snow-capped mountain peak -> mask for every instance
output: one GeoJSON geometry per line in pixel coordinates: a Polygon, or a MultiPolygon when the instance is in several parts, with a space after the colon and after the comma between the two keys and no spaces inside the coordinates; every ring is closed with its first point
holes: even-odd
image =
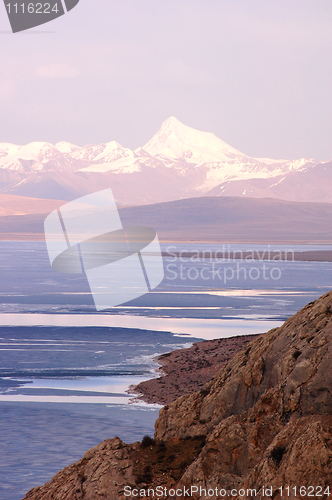
{"type": "Polygon", "coordinates": [[[29,165],[35,164],[33,168],[38,170],[42,168],[42,164],[61,156],[61,153],[52,145],[46,142],[33,142],[23,146],[8,145],[7,149],[4,144],[0,144],[0,151],[8,153],[6,154],[0,155],[0,167],[3,168],[13,170],[29,170],[29,165]]]}
{"type": "Polygon", "coordinates": [[[0,143],[0,159],[5,157],[13,153],[19,149],[21,147],[19,146],[14,144],[8,143],[0,143]]]}
{"type": "Polygon", "coordinates": [[[35,142],[22,146],[0,142],[0,191],[8,193],[46,198],[69,199],[110,186],[114,191],[117,200],[128,203],[150,203],[204,195],[227,196],[287,197],[293,199],[295,195],[303,201],[305,195],[307,200],[332,200],[332,194],[325,192],[330,184],[330,164],[322,165],[314,160],[275,160],[267,158],[252,158],[240,152],[211,133],[199,131],[185,125],[174,117],[170,117],[161,126],[159,130],[146,145],[133,151],[113,140],[107,143],[91,144],[82,147],[63,141],[55,145],[45,142],[35,142]]]}
{"type": "Polygon", "coordinates": [[[160,155],[176,159],[185,159],[189,162],[200,163],[222,161],[228,160],[236,155],[245,156],[240,152],[217,137],[212,133],[199,131],[183,124],[173,116],[164,121],[159,130],[143,148],[152,156],[160,155]]]}
{"type": "Polygon", "coordinates": [[[74,151],[76,151],[80,149],[80,147],[73,144],[65,141],[62,141],[55,144],[55,148],[62,153],[70,153],[74,151]]]}
{"type": "Polygon", "coordinates": [[[45,142],[33,142],[19,148],[16,153],[21,159],[27,160],[34,159],[42,162],[50,160],[53,157],[59,155],[59,151],[55,147],[49,143],[45,142]]]}
{"type": "Polygon", "coordinates": [[[133,158],[137,156],[129,149],[124,147],[117,142],[113,140],[105,145],[104,149],[99,155],[94,158],[94,163],[110,163],[119,159],[124,158],[133,158]]]}

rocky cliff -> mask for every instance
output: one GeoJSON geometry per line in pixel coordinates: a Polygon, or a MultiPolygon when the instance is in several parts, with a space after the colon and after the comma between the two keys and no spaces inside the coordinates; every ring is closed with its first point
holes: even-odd
{"type": "MultiPolygon", "coordinates": [[[[81,461],[62,471],[43,487],[34,489],[26,495],[25,500],[66,500],[125,499],[124,487],[138,488],[138,492],[161,485],[168,488],[205,488],[192,497],[214,499],[221,498],[220,489],[233,498],[290,498],[315,496],[328,499],[332,491],[332,291],[304,308],[285,322],[282,327],[272,330],[251,342],[215,375],[199,392],[181,397],[161,410],[156,426],[155,441],[126,445],[117,438],[106,441],[88,452],[81,461]],[[257,490],[254,497],[251,489],[257,490]]],[[[161,498],[173,498],[168,489],[161,498]]]]}

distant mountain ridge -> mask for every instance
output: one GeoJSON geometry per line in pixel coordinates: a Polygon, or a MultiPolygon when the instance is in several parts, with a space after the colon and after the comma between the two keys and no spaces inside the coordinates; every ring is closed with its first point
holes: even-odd
{"type": "Polygon", "coordinates": [[[128,204],[147,204],[200,196],[222,196],[273,197],[293,201],[319,201],[332,202],[331,162],[319,162],[313,159],[277,160],[262,158],[252,158],[240,152],[211,133],[198,131],[183,124],[174,117],[170,117],[162,125],[160,129],[144,146],[132,151],[115,141],[82,147],[63,141],[55,145],[45,142],[34,142],[24,146],[19,146],[7,143],[0,143],[0,192],[17,195],[68,200],[107,187],[112,187],[117,201],[128,204]]]}
{"type": "MultiPolygon", "coordinates": [[[[119,207],[120,218],[124,226],[141,225],[152,227],[157,231],[160,241],[171,242],[217,242],[221,244],[229,242],[250,243],[262,243],[303,244],[307,243],[332,244],[332,204],[324,203],[303,203],[272,199],[257,199],[241,197],[200,197],[146,205],[127,207],[119,207]]],[[[44,221],[49,212],[62,205],[63,201],[36,199],[0,194],[0,239],[26,239],[44,239],[44,221]]]]}

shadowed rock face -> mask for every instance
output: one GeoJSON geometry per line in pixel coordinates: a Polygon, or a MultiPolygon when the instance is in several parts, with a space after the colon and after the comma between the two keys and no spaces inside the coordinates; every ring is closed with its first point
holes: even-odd
{"type": "MultiPolygon", "coordinates": [[[[180,438],[185,443],[196,437],[205,436],[205,443],[200,452],[189,461],[180,479],[175,479],[178,486],[198,485],[207,488],[255,488],[258,492],[256,498],[266,498],[262,491],[263,486],[272,486],[275,491],[273,498],[281,498],[278,488],[282,486],[319,486],[332,488],[332,291],[304,308],[294,316],[287,320],[281,328],[274,329],[257,338],[225,365],[203,389],[193,394],[183,396],[162,409],[156,424],[155,440],[166,444],[180,438]]],[[[142,451],[139,444],[125,445],[115,438],[89,451],[88,457],[61,472],[49,483],[43,487],[31,491],[25,498],[30,500],[49,499],[59,500],[84,499],[123,499],[123,486],[136,481],[133,466],[134,462],[142,451]],[[74,495],[73,485],[77,483],[78,469],[85,479],[74,495]]],[[[149,472],[149,487],[159,484],[152,468],[149,472]]],[[[164,484],[174,485],[172,474],[169,470],[165,475],[164,484]]]]}
{"type": "MultiPolygon", "coordinates": [[[[156,424],[156,439],[168,439],[175,436],[183,437],[210,433],[220,422],[233,415],[241,415],[272,398],[281,406],[278,411],[285,419],[293,415],[332,414],[332,372],[330,368],[332,352],[332,294],[329,293],[314,303],[308,305],[294,316],[287,320],[281,328],[277,328],[260,337],[249,345],[246,350],[236,355],[205,387],[201,392],[180,398],[171,405],[162,409],[156,424]]],[[[273,405],[270,410],[277,410],[273,405]]]]}
{"type": "Polygon", "coordinates": [[[135,478],[133,475],[133,462],[130,457],[132,453],[138,445],[126,445],[117,437],[101,443],[96,447],[86,452],[82,459],[59,472],[50,482],[39,488],[32,489],[25,497],[26,500],[49,500],[53,499],[62,500],[95,499],[110,499],[123,498],[117,495],[118,485],[127,484],[135,484],[135,478]]]}

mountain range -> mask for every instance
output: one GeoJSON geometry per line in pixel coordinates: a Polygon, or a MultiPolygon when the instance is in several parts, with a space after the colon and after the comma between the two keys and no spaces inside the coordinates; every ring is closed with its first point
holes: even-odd
{"type": "Polygon", "coordinates": [[[142,205],[205,196],[233,196],[261,198],[277,198],[291,201],[332,202],[332,162],[320,162],[313,159],[279,160],[264,158],[253,158],[240,152],[211,133],[198,131],[183,124],[174,117],[170,117],[162,125],[159,131],[143,146],[133,151],[114,141],[81,147],[67,142],[60,142],[54,145],[46,142],[34,142],[24,146],[5,143],[0,143],[0,193],[44,199],[71,200],[88,193],[111,187],[118,203],[124,205],[142,205]]]}

